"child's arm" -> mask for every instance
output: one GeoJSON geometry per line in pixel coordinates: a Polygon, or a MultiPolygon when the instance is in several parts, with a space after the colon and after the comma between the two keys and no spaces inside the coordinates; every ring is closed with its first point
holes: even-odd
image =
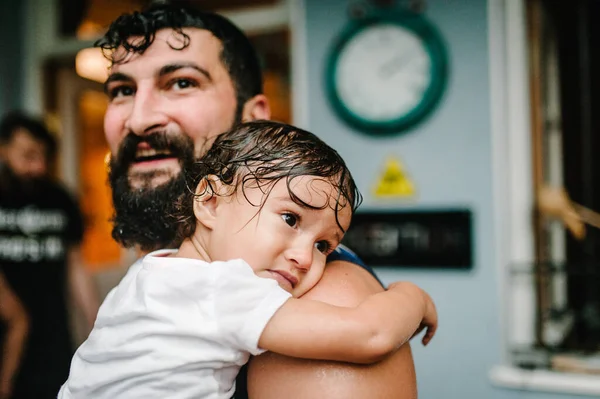
{"type": "Polygon", "coordinates": [[[427,344],[437,329],[437,315],[434,304],[428,295],[414,284],[408,283],[394,283],[387,291],[373,295],[354,308],[339,307],[316,301],[290,298],[275,314],[268,323],[259,340],[259,347],[268,350],[289,356],[312,359],[344,361],[358,363],[371,363],[379,360],[395,350],[410,339],[423,323],[428,329],[423,344],[427,344]]]}

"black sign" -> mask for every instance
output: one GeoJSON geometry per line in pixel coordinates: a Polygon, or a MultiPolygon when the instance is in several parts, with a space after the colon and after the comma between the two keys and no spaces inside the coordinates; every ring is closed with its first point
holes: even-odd
{"type": "Polygon", "coordinates": [[[420,267],[448,269],[470,269],[473,264],[472,240],[472,216],[469,210],[429,210],[421,211],[358,212],[353,218],[352,223],[342,242],[356,253],[364,262],[372,266],[420,267]]]}

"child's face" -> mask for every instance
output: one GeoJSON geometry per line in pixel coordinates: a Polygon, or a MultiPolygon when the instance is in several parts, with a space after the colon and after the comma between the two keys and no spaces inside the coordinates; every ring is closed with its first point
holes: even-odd
{"type": "MultiPolygon", "coordinates": [[[[238,188],[237,193],[232,196],[221,197],[216,209],[217,216],[206,246],[212,261],[219,260],[243,259],[250,265],[258,276],[276,279],[281,287],[297,298],[315,286],[322,276],[328,254],[336,248],[343,236],[343,232],[338,225],[334,209],[338,192],[329,182],[310,176],[302,176],[292,180],[290,190],[303,201],[313,206],[325,209],[312,209],[304,207],[292,201],[285,179],[278,182],[274,185],[262,209],[256,206],[262,202],[265,194],[258,188],[238,188]]],[[[348,205],[338,210],[337,219],[345,231],[349,226],[352,212],[348,205]]]]}

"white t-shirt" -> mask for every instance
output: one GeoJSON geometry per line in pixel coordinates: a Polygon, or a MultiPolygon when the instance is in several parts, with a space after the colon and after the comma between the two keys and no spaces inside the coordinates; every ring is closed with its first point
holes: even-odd
{"type": "Polygon", "coordinates": [[[166,399],[202,398],[219,399],[232,397],[235,389],[235,379],[241,366],[247,362],[250,354],[256,355],[263,352],[258,346],[258,341],[268,321],[290,296],[276,281],[256,276],[248,264],[241,260],[209,263],[197,260],[167,257],[173,250],[162,250],[151,253],[131,266],[123,280],[108,295],[100,308],[94,327],[88,338],[77,350],[71,363],[70,376],[58,395],[58,399],[120,399],[166,399]]]}

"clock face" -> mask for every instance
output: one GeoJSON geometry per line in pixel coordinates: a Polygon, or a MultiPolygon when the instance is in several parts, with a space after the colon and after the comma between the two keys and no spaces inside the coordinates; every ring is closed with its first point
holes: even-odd
{"type": "Polygon", "coordinates": [[[415,33],[398,25],[390,24],[379,24],[363,29],[343,48],[339,56],[335,81],[335,87],[341,100],[348,109],[357,116],[375,122],[389,121],[405,115],[418,106],[431,82],[431,60],[423,42],[415,33]]]}
{"type": "Polygon", "coordinates": [[[401,14],[381,15],[354,23],[341,35],[334,47],[328,63],[327,78],[328,95],[337,113],[346,121],[356,128],[370,134],[395,134],[412,127],[426,118],[438,104],[445,89],[447,76],[447,55],[443,41],[436,29],[420,16],[401,14]]]}

